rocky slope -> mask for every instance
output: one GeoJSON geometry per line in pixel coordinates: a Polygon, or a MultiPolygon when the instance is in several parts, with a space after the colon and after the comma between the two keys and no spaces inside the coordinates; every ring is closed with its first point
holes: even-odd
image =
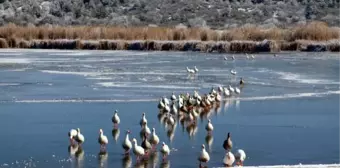
{"type": "Polygon", "coordinates": [[[204,26],[215,28],[219,28],[234,27],[246,24],[254,24],[266,27],[272,27],[276,26],[283,27],[298,23],[303,23],[314,20],[326,21],[331,26],[340,26],[339,5],[339,0],[45,0],[0,0],[0,22],[2,25],[10,22],[21,25],[33,24],[36,25],[53,24],[64,25],[114,25],[137,26],[143,25],[166,26],[174,26],[180,24],[191,27],[204,26]]]}

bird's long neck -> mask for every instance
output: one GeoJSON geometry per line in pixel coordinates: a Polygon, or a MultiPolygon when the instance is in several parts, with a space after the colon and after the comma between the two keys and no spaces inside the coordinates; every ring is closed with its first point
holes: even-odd
{"type": "Polygon", "coordinates": [[[127,132],[125,139],[125,140],[129,140],[129,134],[127,132]]]}

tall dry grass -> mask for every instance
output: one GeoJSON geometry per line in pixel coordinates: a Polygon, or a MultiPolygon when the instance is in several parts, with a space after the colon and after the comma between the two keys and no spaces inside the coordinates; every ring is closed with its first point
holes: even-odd
{"type": "Polygon", "coordinates": [[[236,40],[261,41],[265,39],[272,40],[283,40],[287,41],[304,40],[323,41],[340,38],[340,28],[328,27],[328,25],[322,22],[312,22],[307,24],[285,29],[276,28],[264,29],[254,26],[248,26],[220,31],[203,28],[177,28],[155,27],[104,27],[82,26],[67,26],[63,27],[59,26],[42,26],[38,27],[32,26],[23,27],[10,24],[0,27],[0,38],[6,39],[10,47],[16,46],[15,40],[19,41],[24,40],[29,41],[34,39],[43,40],[68,39],[93,40],[98,40],[102,39],[111,40],[150,40],[173,41],[191,40],[210,41],[232,41],[236,40]]]}
{"type": "Polygon", "coordinates": [[[282,50],[303,50],[307,51],[321,48],[322,50],[339,51],[340,45],[340,28],[330,27],[326,24],[322,22],[313,22],[285,29],[276,28],[264,29],[254,26],[245,26],[238,28],[223,30],[213,30],[205,28],[176,28],[154,27],[104,27],[82,26],[39,26],[41,27],[31,26],[23,27],[12,24],[0,27],[0,48],[31,48],[54,49],[90,49],[94,50],[98,49],[105,50],[153,50],[172,51],[170,50],[183,51],[224,52],[266,52],[282,50]],[[260,43],[265,39],[270,43],[260,43]],[[326,41],[333,41],[330,43],[323,43],[326,41]],[[318,43],[313,43],[313,41],[318,41],[318,43]],[[308,43],[300,41],[309,41],[308,43]]]}

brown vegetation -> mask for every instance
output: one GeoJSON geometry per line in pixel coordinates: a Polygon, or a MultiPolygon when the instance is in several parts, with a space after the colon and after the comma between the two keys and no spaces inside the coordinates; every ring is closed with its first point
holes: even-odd
{"type": "Polygon", "coordinates": [[[68,26],[64,27],[58,26],[42,26],[38,27],[32,26],[23,27],[9,24],[0,28],[0,48],[32,48],[55,49],[91,49],[114,50],[159,50],[168,51],[172,50],[181,51],[187,51],[189,50],[211,52],[266,52],[284,50],[297,50],[308,51],[316,47],[330,51],[339,51],[340,28],[328,27],[324,22],[312,22],[305,25],[301,25],[285,29],[276,28],[264,29],[254,26],[245,26],[238,28],[226,30],[213,30],[205,28],[175,28],[153,27],[114,27],[68,26]],[[321,47],[317,44],[305,41],[319,41],[321,47]],[[269,40],[266,44],[262,44],[264,40],[269,40]],[[333,40],[332,43],[321,42],[333,40]]]}

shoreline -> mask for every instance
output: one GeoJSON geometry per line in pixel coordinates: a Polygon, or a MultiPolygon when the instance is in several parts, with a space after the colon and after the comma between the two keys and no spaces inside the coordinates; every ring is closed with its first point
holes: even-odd
{"type": "Polygon", "coordinates": [[[6,39],[0,38],[0,48],[15,49],[15,48],[28,49],[48,49],[71,50],[119,50],[142,51],[188,51],[212,53],[214,52],[221,53],[243,53],[247,52],[249,53],[272,52],[289,51],[312,52],[340,52],[340,40],[319,41],[297,40],[292,42],[271,40],[255,41],[238,40],[232,41],[212,41],[190,40],[177,41],[149,40],[91,40],[67,39],[45,40],[10,40],[8,43],[6,39]]]}

